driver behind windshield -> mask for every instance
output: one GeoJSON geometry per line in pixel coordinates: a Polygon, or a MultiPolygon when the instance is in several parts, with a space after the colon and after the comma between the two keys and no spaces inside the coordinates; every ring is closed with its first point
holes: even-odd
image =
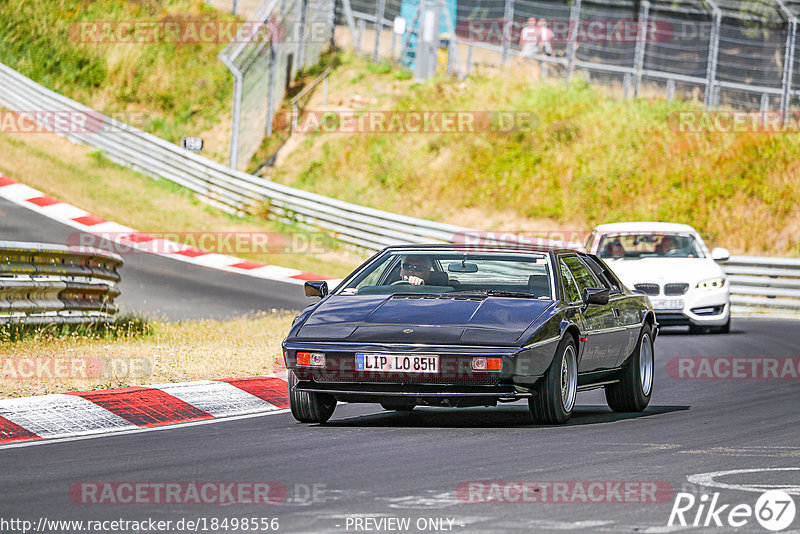
{"type": "Polygon", "coordinates": [[[661,255],[665,255],[670,252],[678,248],[676,241],[672,236],[667,235],[663,237],[661,241],[655,248],[656,252],[661,255]]]}
{"type": "Polygon", "coordinates": [[[415,256],[407,256],[402,259],[400,275],[402,279],[408,282],[412,285],[423,285],[429,282],[432,270],[430,259],[425,256],[415,256]]]}

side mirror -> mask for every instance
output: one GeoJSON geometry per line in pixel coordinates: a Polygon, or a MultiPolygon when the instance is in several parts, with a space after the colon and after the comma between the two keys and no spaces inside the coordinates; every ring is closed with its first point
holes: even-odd
{"type": "Polygon", "coordinates": [[[727,249],[723,248],[714,248],[711,252],[712,259],[715,261],[726,261],[730,259],[730,253],[727,249]]]}
{"type": "Polygon", "coordinates": [[[609,299],[610,292],[608,288],[585,288],[584,290],[583,299],[586,304],[591,304],[604,305],[608,303],[609,299]]]}
{"type": "Polygon", "coordinates": [[[326,281],[307,281],[304,285],[305,295],[308,297],[317,297],[324,298],[328,293],[328,286],[326,281]]]}

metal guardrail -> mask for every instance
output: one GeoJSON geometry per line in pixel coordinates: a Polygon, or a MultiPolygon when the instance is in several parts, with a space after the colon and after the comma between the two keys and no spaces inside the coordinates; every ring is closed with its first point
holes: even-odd
{"type": "Polygon", "coordinates": [[[192,190],[204,201],[232,213],[249,212],[264,206],[270,218],[284,222],[295,223],[305,228],[330,232],[338,240],[375,251],[392,244],[408,244],[452,241],[454,234],[469,230],[461,227],[400,215],[337,200],[278,184],[262,178],[232,169],[97,112],[90,108],[47,89],[5,65],[0,64],[0,104],[12,111],[27,111],[74,112],[86,118],[85,130],[55,132],[73,141],[100,149],[109,159],[155,178],[162,178],[192,190]]]}
{"type": "Polygon", "coordinates": [[[722,267],[728,275],[731,292],[731,305],[736,308],[746,307],[767,308],[771,310],[800,311],[800,259],[755,257],[751,256],[732,256],[722,267]]]}
{"type": "Polygon", "coordinates": [[[117,287],[120,277],[117,270],[123,263],[122,258],[115,254],[92,249],[77,250],[58,245],[18,242],[0,241],[0,324],[14,322],[32,324],[57,323],[80,323],[110,321],[117,310],[113,300],[121,293],[117,287]]]}
{"type": "MultiPolygon", "coordinates": [[[[190,152],[157,137],[110,118],[41,86],[4,65],[0,64],[0,104],[13,111],[47,110],[83,113],[87,118],[87,132],[58,132],[64,137],[102,150],[109,159],[156,178],[163,178],[192,190],[203,200],[229,212],[247,212],[266,205],[270,218],[312,229],[327,231],[340,241],[372,250],[378,250],[389,245],[440,242],[462,242],[464,236],[477,232],[467,228],[395,214],[334,199],[282,185],[242,172],[234,170],[190,152]]],[[[731,258],[724,267],[730,278],[733,305],[736,309],[756,307],[800,311],[800,260],[738,256],[731,258]]]]}

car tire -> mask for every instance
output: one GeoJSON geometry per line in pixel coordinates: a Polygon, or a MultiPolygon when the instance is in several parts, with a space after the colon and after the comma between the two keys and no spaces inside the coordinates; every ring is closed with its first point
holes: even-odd
{"type": "Polygon", "coordinates": [[[633,353],[624,364],[619,382],[604,386],[608,406],[615,412],[641,412],[646,408],[652,395],[654,376],[654,353],[651,329],[646,323],[640,333],[639,338],[633,353]]]}
{"type": "Polygon", "coordinates": [[[705,334],[709,332],[709,327],[702,326],[691,324],[689,326],[689,334],[705,334]]]}
{"type": "Polygon", "coordinates": [[[416,403],[407,401],[399,400],[393,400],[391,401],[384,401],[380,403],[384,410],[390,411],[407,412],[411,411],[416,407],[416,403]]]}
{"type": "Polygon", "coordinates": [[[730,318],[728,318],[727,322],[723,325],[715,327],[712,328],[712,332],[716,334],[728,334],[730,331],[730,318]]]}
{"type": "Polygon", "coordinates": [[[536,396],[529,399],[529,409],[536,424],[562,424],[568,421],[574,408],[577,391],[577,352],[574,341],[570,334],[566,334],[559,344],[550,366],[544,377],[536,386],[536,396]]]}
{"type": "Polygon", "coordinates": [[[294,372],[290,370],[288,374],[288,389],[289,403],[291,411],[296,420],[303,423],[323,423],[329,420],[335,410],[337,402],[333,396],[321,393],[296,391],[292,388],[299,382],[294,372]]]}

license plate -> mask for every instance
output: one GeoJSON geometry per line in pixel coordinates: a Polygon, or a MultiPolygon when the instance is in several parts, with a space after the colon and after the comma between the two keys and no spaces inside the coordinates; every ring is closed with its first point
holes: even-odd
{"type": "Polygon", "coordinates": [[[407,355],[356,353],[356,368],[358,371],[379,372],[401,372],[424,373],[437,373],[439,370],[439,356],[425,355],[407,355]]]}
{"type": "Polygon", "coordinates": [[[651,301],[655,310],[682,310],[684,306],[684,302],[683,299],[652,299],[651,301]]]}

